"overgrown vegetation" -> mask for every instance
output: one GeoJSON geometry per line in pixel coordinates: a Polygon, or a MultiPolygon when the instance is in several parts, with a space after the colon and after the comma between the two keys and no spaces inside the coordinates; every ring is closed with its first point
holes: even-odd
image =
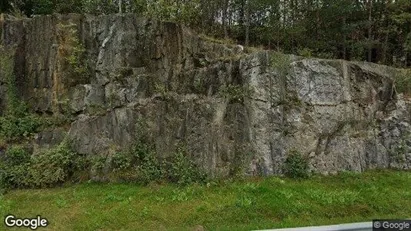
{"type": "Polygon", "coordinates": [[[249,97],[251,93],[250,89],[246,86],[229,84],[230,85],[224,86],[222,87],[219,92],[220,96],[227,98],[230,102],[237,103],[241,103],[243,102],[245,98],[249,97]]]}
{"type": "Polygon", "coordinates": [[[86,157],[75,152],[70,148],[69,142],[65,141],[53,149],[34,155],[26,147],[13,145],[8,148],[4,156],[0,156],[0,185],[2,189],[13,188],[41,188],[52,187],[67,182],[80,182],[90,179],[90,172],[95,176],[103,178],[109,176],[111,181],[118,182],[134,182],[144,184],[155,182],[167,182],[174,183],[178,185],[186,185],[194,183],[202,183],[206,182],[206,176],[187,156],[184,150],[180,147],[170,159],[160,161],[157,157],[152,147],[145,145],[138,145],[129,152],[120,152],[116,154],[110,159],[101,156],[97,157],[86,157]]]}
{"type": "Polygon", "coordinates": [[[72,86],[79,83],[86,83],[89,76],[89,68],[87,64],[86,55],[86,50],[84,46],[81,42],[78,37],[77,25],[73,24],[74,23],[62,24],[61,23],[57,25],[58,33],[59,45],[59,51],[63,57],[66,57],[66,61],[69,67],[68,69],[69,77],[65,79],[65,84],[72,86]]]}
{"type": "Polygon", "coordinates": [[[82,171],[86,169],[81,160],[83,157],[77,154],[70,149],[69,143],[65,141],[56,147],[45,152],[34,155],[31,154],[30,150],[22,146],[12,146],[8,148],[4,156],[0,156],[0,184],[5,188],[22,188],[45,187],[55,186],[65,182],[71,178],[75,172],[82,171]]]}
{"type": "Polygon", "coordinates": [[[50,224],[47,228],[51,230],[145,230],[193,230],[201,226],[206,230],[255,230],[302,226],[339,224],[341,223],[369,221],[378,217],[397,219],[410,217],[411,211],[411,194],[409,188],[411,181],[411,173],[403,171],[371,171],[360,174],[356,173],[343,173],[333,176],[315,176],[309,179],[298,180],[276,177],[268,177],[243,180],[214,182],[205,185],[197,184],[182,187],[171,184],[151,184],[147,186],[128,184],[104,184],[86,183],[72,186],[37,190],[14,190],[0,197],[0,217],[11,214],[27,217],[34,217],[39,214],[49,220],[50,224]]]}
{"type": "Polygon", "coordinates": [[[133,182],[145,184],[153,182],[169,182],[181,185],[185,185],[193,183],[205,183],[207,178],[206,175],[188,156],[184,146],[179,146],[174,153],[168,158],[160,159],[155,150],[155,148],[145,134],[143,125],[138,123],[140,134],[132,148],[128,151],[118,152],[109,158],[106,156],[95,156],[87,157],[72,151],[69,141],[64,141],[59,145],[52,149],[32,155],[32,151],[27,147],[15,145],[9,145],[4,156],[0,156],[0,188],[42,188],[55,186],[67,182],[79,182],[90,179],[91,176],[116,182],[133,182]]]}
{"type": "Polygon", "coordinates": [[[18,98],[19,94],[16,85],[16,81],[15,76],[13,73],[13,64],[12,55],[4,49],[0,47],[0,51],[3,53],[0,56],[0,67],[1,75],[6,81],[7,86],[6,103],[6,109],[4,114],[0,118],[0,139],[8,141],[15,141],[22,138],[27,137],[36,132],[41,125],[42,125],[42,121],[39,116],[30,113],[26,104],[18,98]]]}
{"type": "MultiPolygon", "coordinates": [[[[408,143],[411,138],[411,133],[409,132],[405,132],[405,134],[404,134],[396,140],[397,144],[390,147],[394,147],[388,150],[388,153],[391,160],[391,165],[401,165],[407,162],[407,158],[406,156],[411,150],[408,144],[408,143]]],[[[390,166],[393,167],[395,166],[390,166]]]]}
{"type": "Polygon", "coordinates": [[[399,69],[395,70],[395,75],[394,77],[396,90],[400,93],[403,93],[406,97],[410,97],[411,95],[411,71],[407,69],[399,69]]]}
{"type": "Polygon", "coordinates": [[[283,171],[286,176],[293,178],[308,178],[309,176],[309,170],[308,159],[305,157],[299,152],[295,150],[291,150],[288,154],[286,159],[284,163],[283,171]]]}
{"type": "Polygon", "coordinates": [[[136,140],[136,142],[131,150],[127,152],[120,152],[115,154],[111,159],[109,165],[111,166],[112,172],[111,176],[116,180],[121,180],[138,182],[146,184],[153,182],[160,182],[165,181],[178,184],[179,185],[185,185],[193,183],[204,183],[207,179],[206,175],[187,155],[186,149],[183,145],[179,145],[174,153],[168,158],[160,159],[155,150],[155,148],[149,140],[149,138],[145,135],[143,122],[139,122],[137,126],[139,127],[140,135],[136,140]]]}

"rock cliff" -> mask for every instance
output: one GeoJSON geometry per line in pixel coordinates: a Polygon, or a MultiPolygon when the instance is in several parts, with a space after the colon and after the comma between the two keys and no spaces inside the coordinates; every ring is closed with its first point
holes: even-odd
{"type": "MultiPolygon", "coordinates": [[[[135,15],[118,15],[96,16],[71,14],[35,17],[30,19],[16,19],[2,14],[0,20],[2,54],[11,51],[19,97],[29,104],[31,112],[46,116],[65,117],[70,123],[37,133],[33,139],[34,149],[48,148],[58,143],[66,136],[73,140],[73,147],[81,154],[108,156],[131,145],[134,139],[144,133],[153,143],[160,158],[169,156],[180,142],[185,144],[192,159],[213,175],[227,175],[237,171],[253,175],[281,174],[284,161],[289,153],[294,150],[309,158],[309,165],[314,171],[327,174],[344,170],[361,171],[372,168],[394,168],[407,169],[411,168],[410,102],[396,92],[394,84],[395,69],[380,65],[339,60],[326,60],[285,55],[270,51],[246,50],[198,35],[182,25],[141,18],[135,15]]],[[[0,76],[0,112],[4,113],[7,102],[6,76],[0,76]]]]}

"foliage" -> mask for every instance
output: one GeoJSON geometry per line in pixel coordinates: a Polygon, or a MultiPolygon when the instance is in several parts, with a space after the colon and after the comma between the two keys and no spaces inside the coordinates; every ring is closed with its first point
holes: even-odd
{"type": "Polygon", "coordinates": [[[0,117],[0,137],[10,141],[15,141],[24,137],[27,137],[38,131],[38,129],[42,124],[42,119],[38,116],[30,114],[25,109],[22,117],[16,116],[11,114],[0,117]]]}
{"type": "Polygon", "coordinates": [[[308,58],[312,57],[313,53],[313,50],[309,48],[305,48],[298,50],[298,55],[308,58]]]}
{"type": "Polygon", "coordinates": [[[116,13],[117,11],[117,7],[114,3],[113,1],[101,0],[84,0],[83,3],[83,9],[84,13],[95,14],[105,14],[116,13]]]}
{"type": "Polygon", "coordinates": [[[398,70],[397,69],[394,78],[396,89],[399,93],[404,93],[407,97],[411,96],[411,71],[406,69],[398,70]]]}
{"type": "Polygon", "coordinates": [[[293,150],[289,152],[287,157],[285,161],[283,170],[285,175],[292,178],[308,178],[309,176],[309,172],[308,159],[302,156],[298,151],[293,150]]]}
{"type": "Polygon", "coordinates": [[[86,50],[84,46],[81,42],[78,37],[78,32],[75,24],[70,23],[68,24],[58,24],[58,36],[60,44],[60,50],[66,58],[67,63],[69,67],[68,71],[70,75],[70,78],[66,80],[67,84],[74,84],[80,82],[84,82],[88,79],[89,69],[86,58],[86,50]]]}
{"type": "Polygon", "coordinates": [[[160,162],[157,158],[155,154],[154,147],[145,143],[141,143],[136,145],[134,152],[138,160],[137,169],[139,177],[139,181],[146,184],[155,181],[160,181],[163,177],[163,170],[160,162]]]}
{"type": "Polygon", "coordinates": [[[75,171],[79,170],[79,166],[74,166],[74,163],[79,163],[74,160],[79,157],[76,153],[71,150],[67,142],[64,142],[52,149],[38,155],[34,155],[31,160],[30,165],[28,172],[31,179],[30,186],[39,187],[45,187],[54,186],[60,183],[66,182],[75,171]]]}
{"type": "Polygon", "coordinates": [[[55,6],[51,0],[34,0],[35,4],[33,6],[33,14],[37,15],[48,14],[52,14],[55,10],[55,6]]]}
{"type": "Polygon", "coordinates": [[[3,188],[7,188],[11,187],[16,188],[26,187],[29,183],[29,174],[28,169],[30,165],[30,156],[29,152],[22,147],[16,146],[11,146],[7,151],[4,156],[1,157],[0,162],[0,185],[3,188]]]}
{"type": "Polygon", "coordinates": [[[4,53],[0,57],[0,75],[6,79],[7,89],[7,93],[6,110],[4,115],[0,117],[0,138],[5,140],[12,141],[26,137],[36,132],[38,128],[42,125],[42,120],[36,115],[30,114],[27,105],[22,101],[18,97],[18,93],[16,85],[16,80],[13,71],[12,56],[6,51],[2,49],[4,53]]]}
{"type": "Polygon", "coordinates": [[[127,153],[123,152],[116,152],[111,159],[111,168],[115,171],[129,170],[132,166],[132,160],[133,162],[132,156],[127,153]]]}
{"type": "Polygon", "coordinates": [[[12,13],[17,12],[23,12],[28,16],[35,14],[68,13],[110,14],[117,13],[135,13],[139,15],[162,20],[178,22],[192,27],[200,32],[220,38],[229,39],[247,45],[262,46],[266,48],[301,55],[306,57],[315,56],[323,58],[338,58],[350,60],[364,60],[391,65],[406,67],[411,66],[411,26],[411,2],[407,0],[397,0],[379,1],[375,0],[363,1],[341,0],[337,1],[323,0],[302,1],[304,0],[281,1],[255,0],[251,1],[239,0],[153,0],[44,0],[10,0],[0,2],[0,12],[12,13]]]}
{"type": "Polygon", "coordinates": [[[39,154],[33,155],[25,148],[18,146],[12,146],[7,150],[5,155],[0,158],[0,165],[1,169],[0,174],[0,184],[5,188],[48,187],[53,186],[66,182],[77,171],[81,171],[85,169],[84,163],[79,159],[84,158],[77,154],[70,149],[70,145],[67,141],[63,141],[62,143],[54,148],[39,154]]]}
{"type": "Polygon", "coordinates": [[[245,86],[229,84],[229,85],[226,86],[221,88],[220,92],[219,92],[221,96],[227,98],[229,101],[234,102],[241,103],[243,102],[245,98],[249,97],[250,93],[250,90],[245,86]]]}
{"type": "Polygon", "coordinates": [[[186,149],[181,146],[180,145],[170,158],[165,158],[161,159],[157,153],[153,144],[148,137],[146,129],[147,125],[144,120],[139,119],[136,125],[139,134],[136,138],[132,148],[128,151],[117,152],[108,159],[108,162],[105,157],[103,161],[92,161],[97,166],[93,168],[94,172],[99,173],[108,165],[111,172],[110,175],[111,180],[115,181],[138,182],[144,184],[155,182],[167,181],[181,185],[185,185],[193,183],[201,183],[206,181],[206,174],[191,160],[187,157],[186,149]]]}
{"type": "Polygon", "coordinates": [[[270,58],[271,66],[275,68],[281,76],[285,78],[285,77],[288,73],[290,68],[290,62],[291,64],[290,56],[288,55],[277,52],[273,52],[270,58]]]}
{"type": "MultiPolygon", "coordinates": [[[[148,145],[140,145],[135,146],[134,155],[138,157],[137,166],[138,181],[146,184],[152,182],[158,182],[164,180],[181,185],[185,185],[197,182],[204,182],[207,176],[195,165],[193,161],[188,158],[184,148],[178,147],[176,152],[172,156],[171,158],[161,161],[158,159],[153,147],[148,145]]],[[[123,165],[129,165],[124,163],[123,163],[123,165]]]]}
{"type": "Polygon", "coordinates": [[[102,156],[95,156],[90,158],[91,166],[91,170],[94,174],[98,175],[102,175],[105,173],[103,172],[106,165],[106,157],[102,156]]]}
{"type": "Polygon", "coordinates": [[[194,162],[187,157],[187,153],[183,147],[178,147],[177,151],[173,155],[170,163],[166,164],[166,169],[167,179],[171,182],[176,183],[180,185],[186,185],[197,182],[204,182],[207,176],[196,166],[194,162]]]}

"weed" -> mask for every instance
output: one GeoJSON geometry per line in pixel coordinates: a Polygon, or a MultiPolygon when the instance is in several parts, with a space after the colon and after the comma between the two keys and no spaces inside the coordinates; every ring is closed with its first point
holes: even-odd
{"type": "Polygon", "coordinates": [[[113,156],[111,160],[111,166],[113,170],[113,171],[117,171],[128,170],[132,167],[132,156],[124,152],[119,152],[114,155],[113,156]]]}
{"type": "Polygon", "coordinates": [[[55,205],[56,204],[58,208],[67,208],[68,206],[68,202],[63,196],[59,196],[55,201],[55,205]]]}
{"type": "Polygon", "coordinates": [[[253,198],[249,196],[245,195],[240,195],[242,196],[239,196],[235,202],[235,205],[240,208],[248,208],[252,206],[255,202],[255,198],[253,198]]]}
{"type": "Polygon", "coordinates": [[[231,84],[221,88],[219,94],[220,92],[220,96],[227,98],[230,102],[241,103],[243,102],[245,98],[249,97],[251,93],[250,89],[249,89],[245,86],[235,85],[231,85],[231,84]]]}
{"type": "Polygon", "coordinates": [[[103,175],[103,171],[106,165],[106,157],[100,156],[96,156],[91,158],[91,171],[97,174],[98,175],[103,175]]]}
{"type": "Polygon", "coordinates": [[[302,156],[298,151],[293,150],[289,152],[284,164],[283,170],[286,176],[293,178],[308,178],[309,176],[309,172],[308,159],[302,156]]]}
{"type": "Polygon", "coordinates": [[[182,202],[184,201],[188,201],[189,199],[188,193],[184,190],[176,189],[174,191],[173,189],[173,194],[171,198],[172,201],[182,202]]]}
{"type": "Polygon", "coordinates": [[[168,180],[169,180],[180,185],[185,185],[190,184],[196,182],[204,182],[206,177],[204,173],[196,166],[194,162],[187,157],[187,153],[183,147],[178,147],[176,152],[173,157],[171,161],[168,165],[168,171],[166,171],[168,180]]]}

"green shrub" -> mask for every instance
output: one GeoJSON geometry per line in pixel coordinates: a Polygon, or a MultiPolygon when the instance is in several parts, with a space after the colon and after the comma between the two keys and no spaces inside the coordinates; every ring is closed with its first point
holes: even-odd
{"type": "Polygon", "coordinates": [[[42,124],[42,120],[39,116],[28,114],[23,115],[25,116],[20,117],[10,114],[0,117],[0,137],[10,141],[14,141],[22,138],[27,137],[38,131],[38,129],[42,124]]]}
{"type": "Polygon", "coordinates": [[[21,147],[17,146],[13,146],[8,149],[5,154],[0,160],[0,185],[6,188],[46,187],[54,186],[61,183],[65,182],[70,179],[73,174],[86,168],[84,162],[79,160],[84,158],[71,150],[68,142],[62,142],[60,145],[46,152],[35,155],[31,155],[28,151],[21,147]]]}
{"type": "Polygon", "coordinates": [[[30,156],[29,152],[22,147],[18,146],[12,146],[7,150],[5,154],[0,160],[0,186],[5,189],[10,187],[17,188],[26,187],[29,183],[29,174],[28,170],[30,165],[30,156]]]}
{"type": "Polygon", "coordinates": [[[36,187],[46,187],[55,185],[67,181],[70,177],[77,169],[74,165],[74,161],[76,157],[76,153],[71,150],[67,142],[63,142],[63,143],[56,147],[44,153],[37,155],[32,156],[31,164],[29,170],[31,180],[30,185],[36,187]]]}
{"type": "Polygon", "coordinates": [[[104,169],[106,165],[106,157],[100,156],[95,156],[91,158],[91,171],[96,175],[102,176],[104,173],[104,169]]]}
{"type": "Polygon", "coordinates": [[[140,143],[136,145],[134,150],[134,154],[137,158],[138,163],[137,168],[139,179],[141,182],[146,184],[151,182],[158,181],[162,180],[164,175],[162,166],[160,162],[157,158],[153,147],[149,145],[140,143]]]}
{"type": "Polygon", "coordinates": [[[133,161],[132,156],[127,153],[123,152],[117,152],[111,159],[111,166],[114,172],[115,171],[121,171],[128,170],[132,167],[132,163],[133,161]]]}
{"type": "Polygon", "coordinates": [[[173,157],[170,163],[166,164],[167,172],[166,170],[168,180],[169,180],[180,185],[185,185],[197,182],[204,182],[207,176],[196,166],[194,162],[187,157],[186,153],[183,148],[179,147],[173,157]]]}
{"type": "Polygon", "coordinates": [[[283,170],[285,175],[292,178],[308,178],[309,176],[309,172],[308,159],[302,156],[298,151],[293,150],[289,152],[289,153],[284,164],[284,166],[283,170]]]}

